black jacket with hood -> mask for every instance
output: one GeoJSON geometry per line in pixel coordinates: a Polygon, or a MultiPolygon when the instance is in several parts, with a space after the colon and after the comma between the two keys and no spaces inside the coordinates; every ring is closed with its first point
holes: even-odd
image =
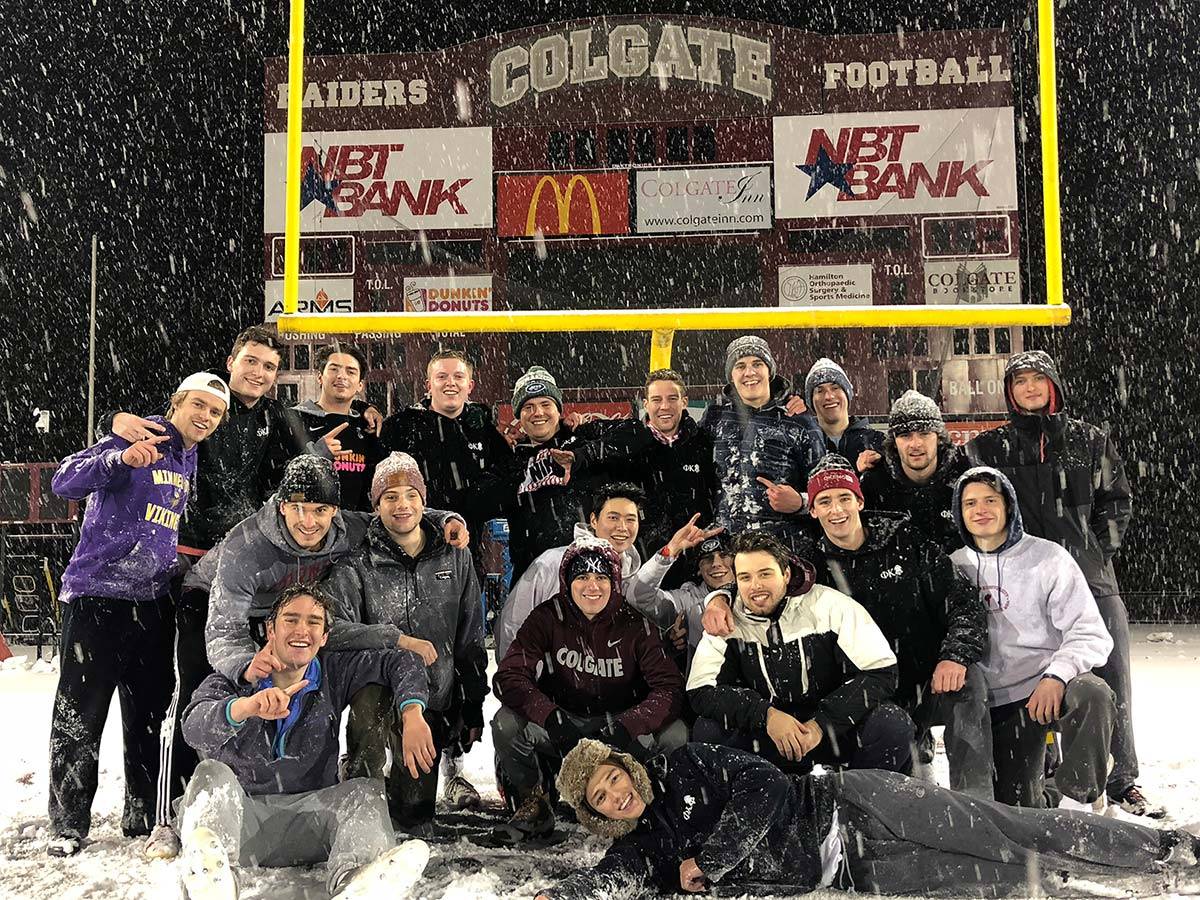
{"type": "Polygon", "coordinates": [[[821,431],[816,415],[810,412],[800,416],[818,439],[821,457],[828,453],[836,453],[846,458],[853,464],[857,461],[859,454],[865,450],[882,451],[885,433],[871,427],[868,418],[861,416],[851,416],[848,425],[839,442],[835,441],[821,431]]]}
{"type": "Polygon", "coordinates": [[[944,659],[966,666],[979,662],[988,647],[986,609],[979,599],[977,590],[955,567],[947,554],[915,528],[902,513],[862,512],[866,539],[862,547],[853,551],[840,548],[822,536],[817,543],[817,581],[832,585],[861,603],[886,637],[898,661],[899,684],[893,701],[911,712],[926,695],[936,664],[944,659]]]}
{"type": "Polygon", "coordinates": [[[772,396],[762,408],[752,409],[742,402],[731,384],[724,387],[724,401],[709,405],[702,419],[701,428],[713,436],[713,457],[718,481],[717,522],[734,534],[749,530],[762,530],[788,536],[797,529],[795,515],[773,511],[766,498],[767,488],[756,480],[760,475],[777,484],[788,484],[801,493],[806,489],[808,472],[821,456],[820,443],[802,416],[789,416],[785,404],[790,392],[783,378],[777,376],[771,379],[772,396]]]}
{"type": "Polygon", "coordinates": [[[822,846],[833,826],[838,775],[788,776],[757,755],[721,746],[691,743],[642,765],[626,754],[610,754],[628,773],[647,806],[636,824],[602,819],[580,803],[579,818],[586,828],[600,835],[619,835],[598,864],[589,869],[581,869],[553,887],[540,891],[555,900],[602,900],[676,894],[680,887],[679,863],[692,857],[711,881],[736,887],[751,883],[763,886],[765,894],[773,884],[781,895],[811,891],[823,883],[822,846]]]}
{"type": "Polygon", "coordinates": [[[937,467],[930,480],[922,484],[915,483],[905,475],[893,437],[886,437],[881,452],[882,460],[862,475],[860,480],[867,509],[907,513],[915,527],[949,554],[964,545],[951,509],[955,483],[970,465],[965,452],[950,441],[949,435],[939,437],[937,452],[937,467]]]}
{"type": "Polygon", "coordinates": [[[1112,563],[1132,515],[1131,492],[1120,455],[1106,431],[1066,415],[1066,394],[1052,357],[1041,351],[1029,351],[1012,356],[1005,369],[1005,391],[1010,423],[979,435],[966,446],[971,463],[996,467],[1008,477],[1016,491],[1025,529],[1029,534],[1055,541],[1072,553],[1097,598],[1120,593],[1112,563]],[[1017,371],[1032,370],[1045,374],[1053,386],[1048,411],[1032,414],[1023,412],[1013,398],[1012,383],[1017,371]]]}

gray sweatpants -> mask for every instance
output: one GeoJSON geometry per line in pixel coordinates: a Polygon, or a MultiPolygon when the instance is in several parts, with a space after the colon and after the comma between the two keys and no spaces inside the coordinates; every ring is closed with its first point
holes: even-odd
{"type": "Polygon", "coordinates": [[[1074,678],[1067,684],[1058,721],[1042,726],[1030,717],[1023,700],[992,709],[994,763],[996,771],[995,798],[1009,804],[1039,808],[1046,805],[1044,778],[1046,735],[1052,727],[1063,735],[1063,759],[1055,773],[1055,786],[1065,795],[1077,801],[1091,803],[1104,792],[1115,710],[1112,690],[1093,673],[1085,673],[1074,678]]]}
{"type": "Polygon", "coordinates": [[[838,773],[835,791],[848,882],[838,885],[869,893],[997,897],[1016,892],[1028,897],[1040,880],[1043,891],[1061,894],[1063,874],[1121,878],[1155,871],[1155,860],[1161,860],[1175,844],[1194,841],[1186,832],[1166,831],[1096,815],[1071,811],[1024,809],[972,797],[887,771],[851,770],[838,773]]]}
{"type": "Polygon", "coordinates": [[[1105,665],[1093,670],[1112,690],[1115,696],[1116,713],[1114,718],[1110,751],[1113,757],[1113,766],[1107,781],[1108,796],[1118,797],[1138,780],[1139,768],[1133,729],[1130,642],[1127,612],[1121,596],[1114,594],[1095,598],[1103,620],[1113,640],[1113,648],[1105,665]]]}
{"type": "Polygon", "coordinates": [[[184,846],[195,827],[208,827],[221,839],[234,866],[282,867],[327,862],[327,886],[333,895],[356,868],[369,864],[396,845],[381,780],[357,778],[326,788],[292,795],[247,795],[231,768],[211,759],[199,763],[180,803],[176,816],[184,846]]]}

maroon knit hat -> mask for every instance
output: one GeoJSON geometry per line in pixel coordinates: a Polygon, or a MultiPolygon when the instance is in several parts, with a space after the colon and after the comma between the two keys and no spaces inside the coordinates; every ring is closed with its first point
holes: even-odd
{"type": "Polygon", "coordinates": [[[864,497],[858,476],[853,467],[846,458],[831,452],[821,459],[809,476],[807,484],[808,503],[810,507],[819,493],[836,488],[848,490],[863,501],[864,497]]]}

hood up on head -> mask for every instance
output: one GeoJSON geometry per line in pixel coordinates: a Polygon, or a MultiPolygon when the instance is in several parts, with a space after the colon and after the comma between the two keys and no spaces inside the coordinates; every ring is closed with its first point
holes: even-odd
{"type": "Polygon", "coordinates": [[[995,481],[1006,501],[1007,535],[1005,542],[994,552],[1001,553],[1017,544],[1024,535],[1023,523],[1015,489],[1009,479],[1000,470],[986,466],[978,466],[967,470],[955,483],[952,505],[952,514],[960,535],[968,547],[978,550],[973,537],[966,527],[961,507],[962,494],[967,484],[982,481],[995,481]]]}

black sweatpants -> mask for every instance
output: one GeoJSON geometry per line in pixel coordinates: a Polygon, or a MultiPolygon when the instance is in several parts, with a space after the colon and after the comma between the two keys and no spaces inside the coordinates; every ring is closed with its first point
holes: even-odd
{"type": "Polygon", "coordinates": [[[182,734],[182,718],[194,692],[205,678],[213,672],[206,653],[205,630],[208,612],[208,592],[193,589],[184,591],[177,602],[175,612],[175,644],[176,690],[171,699],[160,738],[160,762],[156,806],[156,824],[170,824],[173,802],[181,798],[199,762],[198,753],[184,741],[182,734]]]}
{"type": "Polygon", "coordinates": [[[835,884],[864,893],[992,897],[1015,893],[1030,897],[1040,881],[1042,890],[1051,895],[1071,893],[1063,875],[1118,879],[1155,872],[1154,861],[1163,859],[1175,844],[1195,841],[1187,832],[1161,830],[1102,816],[1065,810],[1016,808],[996,801],[982,800],[890,772],[849,770],[838,774],[835,784],[837,811],[845,864],[835,884]]]}
{"type": "Polygon", "coordinates": [[[50,790],[49,813],[52,832],[84,839],[89,833],[92,803],[98,784],[98,760],[101,738],[114,690],[120,701],[124,747],[125,797],[121,831],[128,837],[148,834],[154,822],[156,783],[159,770],[159,730],[173,691],[173,609],[169,598],[151,602],[78,596],[65,605],[61,649],[61,670],[54,706],[50,745],[50,790]]]}

